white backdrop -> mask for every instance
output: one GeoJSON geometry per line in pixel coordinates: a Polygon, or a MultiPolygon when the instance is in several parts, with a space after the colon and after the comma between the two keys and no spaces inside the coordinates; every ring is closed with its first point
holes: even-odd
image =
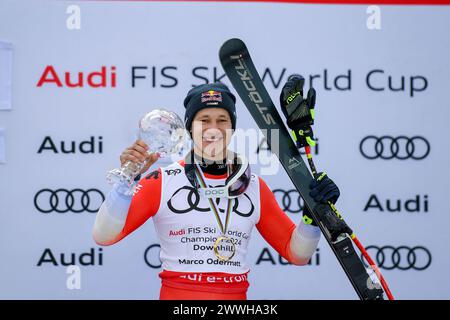
{"type": "MultiPolygon", "coordinates": [[[[447,207],[450,151],[448,147],[450,107],[448,96],[450,61],[450,8],[446,6],[381,6],[381,30],[368,30],[366,23],[369,16],[364,5],[316,5],[261,3],[14,1],[1,0],[0,5],[0,41],[12,44],[12,89],[3,83],[3,96],[11,92],[12,110],[0,110],[0,158],[6,161],[0,165],[0,298],[39,299],[158,299],[160,283],[157,240],[151,220],[117,245],[101,248],[95,244],[91,235],[96,210],[109,189],[105,179],[106,171],[117,166],[119,153],[133,141],[137,122],[143,114],[156,107],[165,107],[184,115],[183,100],[189,88],[224,75],[217,56],[221,43],[232,37],[239,37],[246,42],[269,91],[276,102],[283,83],[292,72],[311,77],[318,94],[315,131],[319,141],[315,164],[336,181],[342,191],[338,207],[365,245],[383,248],[368,250],[378,261],[394,295],[400,299],[450,299],[449,211],[447,207]],[[68,264],[74,258],[81,271],[81,288],[69,290],[65,284],[69,276],[60,256],[68,264]],[[81,29],[70,30],[66,25],[72,14],[66,11],[71,4],[80,8],[81,29]],[[90,73],[102,71],[103,66],[107,74],[105,87],[94,87],[87,82],[90,73]],[[381,139],[377,149],[383,157],[398,154],[392,159],[367,159],[376,155],[375,140],[368,139],[361,143],[368,136],[398,138],[391,146],[390,138],[381,139]],[[83,87],[70,88],[65,81],[65,73],[70,73],[70,82],[76,83],[79,71],[84,78],[83,87]],[[404,203],[417,198],[421,201],[417,211],[411,202],[406,210],[404,203]],[[53,69],[61,81],[61,87],[54,80],[53,69]],[[59,190],[55,195],[52,210],[50,193],[59,190]],[[400,88],[404,80],[404,90],[395,91],[388,88],[400,88]],[[72,191],[72,202],[64,190],[72,191]],[[394,212],[399,200],[402,206],[394,212]],[[94,259],[85,254],[92,252],[94,259]]],[[[251,265],[249,299],[356,299],[352,287],[323,239],[310,266],[300,267],[283,264],[255,230],[248,258],[251,265]]],[[[278,174],[262,176],[275,192],[281,206],[283,193],[294,187],[281,169],[278,174]]],[[[239,100],[237,126],[244,129],[257,127],[239,100]]],[[[296,224],[300,219],[296,192],[291,192],[285,209],[296,224]]],[[[260,167],[254,164],[253,171],[260,173],[260,167]]],[[[99,75],[92,77],[98,85],[99,75]]]]}

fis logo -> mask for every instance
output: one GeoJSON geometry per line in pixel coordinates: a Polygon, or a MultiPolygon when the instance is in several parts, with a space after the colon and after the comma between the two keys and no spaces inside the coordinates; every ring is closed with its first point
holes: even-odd
{"type": "Polygon", "coordinates": [[[203,92],[201,96],[201,101],[202,103],[217,102],[222,102],[222,97],[221,92],[210,90],[211,91],[203,92]]]}

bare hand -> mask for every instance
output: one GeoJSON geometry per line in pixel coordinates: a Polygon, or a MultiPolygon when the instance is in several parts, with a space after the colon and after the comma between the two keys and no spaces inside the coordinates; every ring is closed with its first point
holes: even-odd
{"type": "Polygon", "coordinates": [[[147,153],[149,147],[141,140],[136,140],[134,144],[123,151],[120,157],[121,167],[128,161],[138,164],[146,163],[140,173],[141,174],[147,171],[151,165],[152,165],[157,161],[159,157],[159,153],[150,153],[152,154],[147,153]]]}

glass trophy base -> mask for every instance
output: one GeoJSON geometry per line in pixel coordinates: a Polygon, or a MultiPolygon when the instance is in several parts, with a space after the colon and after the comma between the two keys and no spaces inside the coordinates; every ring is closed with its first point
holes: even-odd
{"type": "Polygon", "coordinates": [[[136,188],[137,183],[135,182],[133,178],[125,174],[123,170],[119,169],[114,169],[110,171],[109,171],[106,177],[108,183],[112,185],[117,186],[116,189],[119,193],[129,196],[133,194],[136,188]]]}

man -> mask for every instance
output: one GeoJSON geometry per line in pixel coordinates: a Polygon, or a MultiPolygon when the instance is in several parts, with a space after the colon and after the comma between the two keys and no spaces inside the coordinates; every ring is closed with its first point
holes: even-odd
{"type": "MultiPolygon", "coordinates": [[[[245,158],[226,149],[236,126],[235,97],[221,82],[197,86],[190,90],[184,102],[186,127],[194,143],[193,149],[186,155],[185,159],[154,171],[141,180],[133,197],[125,196],[117,191],[124,186],[115,186],[100,208],[95,222],[93,234],[95,241],[100,245],[110,245],[119,241],[132,232],[152,216],[161,247],[160,259],[162,263],[160,299],[246,299],[249,267],[246,261],[247,248],[251,233],[255,226],[266,241],[283,257],[291,263],[297,265],[306,265],[315,251],[320,238],[320,230],[308,216],[296,226],[280,208],[273,194],[262,178],[252,174],[245,158]]],[[[147,154],[147,145],[139,140],[123,152],[120,158],[122,165],[127,161],[146,162],[143,173],[158,160],[158,154],[147,154]]],[[[327,177],[323,175],[320,181],[313,180],[311,194],[316,201],[336,201],[339,196],[338,187],[327,177]]]]}

